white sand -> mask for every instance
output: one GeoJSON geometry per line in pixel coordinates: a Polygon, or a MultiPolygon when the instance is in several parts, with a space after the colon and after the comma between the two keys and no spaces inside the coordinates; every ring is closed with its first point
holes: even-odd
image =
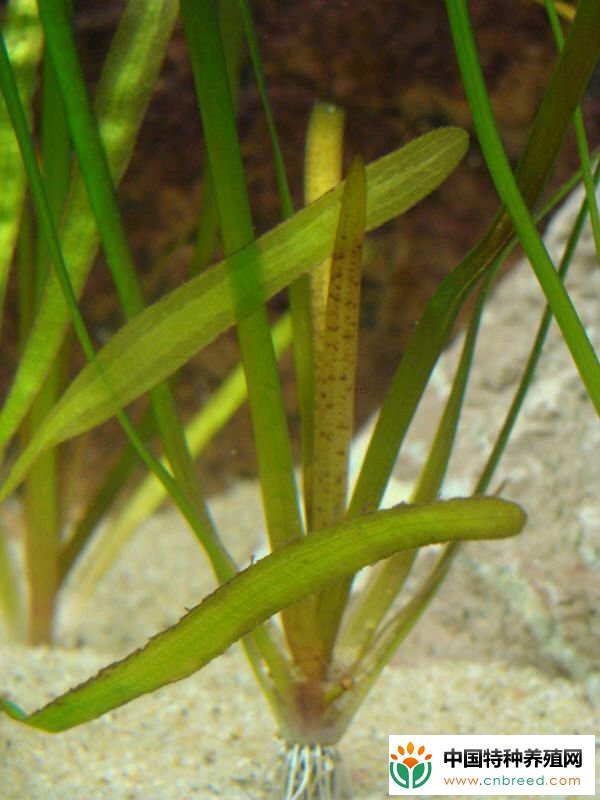
{"type": "MultiPolygon", "coordinates": [[[[0,795],[4,800],[145,800],[224,797],[257,800],[270,797],[264,780],[276,757],[275,729],[265,702],[258,692],[240,650],[236,647],[197,675],[146,697],[78,729],[55,735],[36,732],[6,720],[0,722],[0,750],[3,762],[0,795]]],[[[595,733],[599,724],[581,688],[565,680],[552,680],[531,669],[512,669],[501,663],[484,665],[461,662],[439,662],[418,667],[387,670],[345,738],[342,746],[357,800],[379,800],[387,795],[387,734],[412,730],[424,733],[595,733]]],[[[2,677],[20,699],[33,706],[46,700],[53,693],[91,675],[106,659],[90,650],[49,652],[13,648],[0,650],[2,677]]]]}

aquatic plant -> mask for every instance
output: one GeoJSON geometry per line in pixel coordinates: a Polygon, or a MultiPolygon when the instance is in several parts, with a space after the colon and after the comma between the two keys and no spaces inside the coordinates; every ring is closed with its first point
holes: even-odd
{"type": "MultiPolygon", "coordinates": [[[[26,576],[30,602],[26,611],[19,606],[20,575],[4,537],[0,537],[1,598],[6,627],[35,643],[50,639],[58,592],[75,563],[83,561],[82,580],[96,581],[138,520],[168,495],[188,522],[210,561],[220,586],[174,626],[156,635],[147,645],[29,716],[8,699],[1,706],[11,718],[53,733],[81,724],[160,686],[185,678],[241,638],[255,675],[276,716],[285,743],[278,797],[326,800],[346,793],[334,748],[367,693],[444,578],[461,540],[513,536],[524,527],[524,511],[506,500],[483,496],[507,441],[543,341],[542,329],[520,391],[469,499],[439,500],[456,433],[485,301],[502,260],[518,238],[527,253],[596,409],[600,409],[599,362],[537,231],[534,221],[549,210],[536,205],[600,50],[600,7],[591,0],[581,0],[515,176],[507,165],[482,80],[465,2],[447,2],[456,51],[480,143],[503,205],[480,242],[438,287],[409,341],[382,408],[351,497],[348,493],[362,248],[365,233],[407,210],[443,182],[466,151],[467,135],[454,127],[432,131],[366,167],[358,155],[341,181],[342,124],[340,110],[318,104],[310,124],[307,147],[306,207],[293,213],[247,3],[129,0],[106,61],[92,106],[79,61],[67,1],[39,0],[39,20],[32,0],[12,0],[0,45],[0,83],[7,107],[0,123],[7,197],[1,221],[3,286],[14,258],[20,285],[20,362],[0,415],[0,441],[5,449],[18,432],[21,446],[0,491],[3,500],[23,485],[26,576]],[[129,160],[146,104],[179,10],[190,54],[206,149],[205,204],[197,242],[214,242],[218,227],[224,258],[211,267],[199,251],[193,260],[200,273],[147,306],[116,202],[116,188],[129,160]],[[198,450],[243,400],[247,388],[271,555],[240,571],[211,520],[193,460],[198,450]],[[241,31],[247,41],[271,130],[284,222],[255,240],[235,117],[235,90],[241,31]],[[451,392],[410,503],[383,510],[379,506],[401,445],[432,371],[467,297],[479,292],[451,392]],[[76,524],[64,535],[57,451],[69,440],[86,434],[115,415],[129,438],[124,454],[76,524]],[[232,324],[237,326],[245,385],[239,369],[187,429],[181,424],[169,379],[197,352],[232,324]],[[98,244],[102,246],[127,323],[96,353],[78,304],[98,244]],[[297,487],[275,356],[293,339],[302,435],[302,492],[297,487]],[[421,546],[444,543],[433,569],[403,605],[395,605],[421,546]],[[135,453],[150,473],[116,518],[97,536],[99,518],[109,518],[118,491],[135,464],[135,453]],[[40,160],[32,139],[31,97],[44,39],[40,160]],[[266,300],[287,288],[291,311],[270,331],[266,300]],[[89,364],[65,387],[73,350],[69,330],[74,331],[89,364]],[[149,418],[134,425],[123,409],[146,391],[150,396],[149,418]],[[352,579],[362,567],[379,562],[359,590],[352,579]],[[157,433],[165,458],[157,460],[147,442],[157,433]],[[27,188],[35,215],[24,201],[27,188]]],[[[582,171],[593,198],[590,164],[582,140],[582,171]]]]}

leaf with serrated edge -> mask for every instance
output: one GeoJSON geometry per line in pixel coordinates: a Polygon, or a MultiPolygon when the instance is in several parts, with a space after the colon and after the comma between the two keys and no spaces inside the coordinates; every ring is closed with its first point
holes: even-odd
{"type": "Polygon", "coordinates": [[[451,540],[498,538],[517,535],[527,519],[518,505],[493,497],[478,497],[469,499],[458,499],[421,506],[403,505],[361,517],[301,538],[259,561],[217,589],[177,623],[150,640],[145,647],[103,669],[94,677],[27,717],[12,703],[0,699],[0,708],[16,720],[49,732],[58,732],[89,721],[144,694],[191,675],[274,613],[337,580],[398,551],[451,540]]]}

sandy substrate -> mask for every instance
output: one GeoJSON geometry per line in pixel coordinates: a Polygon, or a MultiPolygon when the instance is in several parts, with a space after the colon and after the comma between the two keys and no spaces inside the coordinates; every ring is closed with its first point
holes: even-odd
{"type": "MultiPolygon", "coordinates": [[[[358,800],[386,797],[388,733],[596,733],[600,726],[600,660],[598,599],[600,570],[600,470],[598,424],[556,331],[549,345],[544,379],[537,382],[498,478],[504,495],[525,505],[530,516],[526,532],[514,542],[470,545],[463,550],[448,581],[378,684],[341,744],[358,800]]],[[[275,761],[277,744],[275,725],[237,646],[200,673],[71,732],[49,736],[0,717],[0,800],[182,800],[186,798],[280,799],[268,791],[265,778],[275,761]]],[[[0,642],[0,690],[30,711],[144,642],[148,636],[171,624],[213,587],[201,552],[173,512],[165,510],[149,521],[127,545],[112,571],[85,603],[72,586],[63,599],[56,650],[31,649],[0,642]]],[[[491,306],[492,330],[465,418],[473,427],[449,479],[456,494],[467,493],[498,414],[493,402],[507,403],[518,375],[507,347],[521,341],[516,326],[538,318],[539,294],[525,267],[507,278],[491,306]]],[[[256,486],[243,483],[212,503],[215,518],[241,564],[262,553],[262,522],[256,486]]],[[[600,274],[587,248],[574,275],[572,287],[592,337],[600,349],[600,274]]],[[[428,406],[390,488],[394,498],[399,500],[425,451],[419,431],[432,432],[428,406]]],[[[432,384],[431,409],[439,408],[457,348],[445,357],[432,384]]]]}
{"type": "MultiPolygon", "coordinates": [[[[146,800],[200,798],[262,799],[275,797],[266,788],[265,775],[274,763],[276,754],[275,729],[264,700],[259,695],[240,649],[235,648],[197,675],[133,703],[83,727],[56,736],[39,733],[5,721],[0,724],[0,749],[3,761],[0,795],[4,800],[146,800]]],[[[599,726],[581,688],[565,680],[551,680],[531,669],[512,669],[501,663],[484,665],[461,662],[439,662],[416,668],[388,669],[342,743],[357,800],[377,800],[387,796],[387,734],[414,731],[422,733],[545,733],[564,732],[593,733],[599,726]]],[[[1,652],[2,675],[18,696],[35,705],[54,692],[86,677],[105,662],[102,656],[91,651],[68,652],[24,651],[14,649],[1,652]]]]}

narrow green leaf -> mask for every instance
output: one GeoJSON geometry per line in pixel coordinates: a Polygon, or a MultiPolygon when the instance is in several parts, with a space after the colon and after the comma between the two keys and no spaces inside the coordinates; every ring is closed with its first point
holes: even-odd
{"type": "Polygon", "coordinates": [[[293,204],[280,145],[277,134],[273,111],[269,99],[265,77],[260,57],[257,37],[251,10],[248,0],[238,0],[239,11],[257,86],[261,101],[269,134],[270,141],[273,153],[273,161],[282,211],[282,218],[289,218],[293,213],[293,204]]]}
{"type": "MultiPolygon", "coordinates": [[[[296,357],[296,372],[299,389],[299,407],[301,423],[301,433],[304,505],[308,531],[319,526],[314,524],[313,513],[314,452],[315,446],[315,413],[317,378],[315,373],[317,353],[323,342],[331,261],[330,256],[313,269],[308,277],[308,284],[303,287],[297,281],[300,308],[294,317],[294,348],[296,348],[296,332],[300,329],[303,347],[302,361],[296,357]]],[[[342,180],[344,111],[332,104],[318,103],[313,107],[309,120],[305,144],[304,171],[304,200],[306,204],[311,203],[335,187],[342,180]]]]}
{"type": "Polygon", "coordinates": [[[142,649],[107,667],[96,676],[24,719],[22,712],[10,701],[1,700],[1,708],[14,719],[48,732],[58,732],[91,720],[144,694],[191,675],[277,611],[324,587],[329,583],[402,549],[419,547],[455,539],[499,538],[518,534],[525,523],[525,514],[517,505],[499,499],[478,497],[473,499],[460,499],[424,506],[400,506],[368,515],[298,540],[282,548],[237,575],[210,595],[174,626],[157,635],[142,649]]]}
{"type": "Polygon", "coordinates": [[[444,480],[454,445],[468,381],[472,366],[483,310],[503,259],[499,258],[494,265],[485,276],[464,340],[461,356],[452,384],[451,390],[424,465],[415,487],[411,495],[411,503],[433,502],[438,496],[444,480]]]}
{"type": "Polygon", "coordinates": [[[72,20],[64,0],[38,0],[41,21],[44,29],[46,43],[56,74],[59,87],[61,91],[73,144],[106,256],[122,307],[128,317],[139,312],[144,305],[140,282],[137,277],[122,224],[109,164],[92,107],[76,47],[72,20]]]}
{"type": "MultiPolygon", "coordinates": [[[[512,224],[506,212],[502,208],[496,215],[479,243],[440,285],[425,310],[406,348],[381,411],[355,487],[350,509],[356,514],[378,507],[403,440],[433,368],[447,341],[459,311],[472,289],[514,235],[512,224]],[[403,398],[399,414],[398,398],[403,398]]],[[[517,171],[518,185],[526,202],[532,207],[548,179],[575,107],[586,86],[600,50],[600,23],[597,3],[585,1],[585,14],[580,16],[583,4],[578,7],[579,22],[576,29],[572,28],[544,96],[517,171]]]]}
{"type": "Polygon", "coordinates": [[[366,189],[364,166],[358,157],[353,163],[347,176],[328,282],[324,327],[320,340],[315,342],[315,386],[314,437],[312,500],[312,525],[315,530],[334,523],[344,515],[346,503],[348,457],[354,422],[354,401],[361,272],[362,243],[364,238],[366,189]]]}
{"type": "MultiPolygon", "coordinates": [[[[22,212],[26,188],[25,170],[19,155],[19,147],[4,98],[0,95],[0,207],[0,331],[2,327],[5,293],[20,226],[27,218],[22,212]]],[[[34,90],[38,63],[40,59],[42,47],[42,38],[35,0],[13,0],[6,11],[2,26],[2,34],[23,103],[29,113],[34,90]]],[[[24,617],[18,587],[19,573],[9,556],[3,536],[0,530],[0,613],[5,612],[9,633],[18,635],[24,617]]],[[[21,230],[23,242],[28,243],[29,232],[25,223],[21,230]]],[[[20,335],[27,323],[20,319],[20,335]]],[[[33,290],[33,275],[28,286],[33,290]]]]}
{"type": "MultiPolygon", "coordinates": [[[[0,315],[1,319],[8,274],[18,233],[26,184],[25,173],[19,154],[19,149],[5,104],[0,97],[0,185],[3,189],[0,193],[0,315]]],[[[8,8],[6,18],[3,23],[3,35],[24,106],[29,109],[35,85],[37,65],[41,55],[42,37],[35,0],[12,0],[8,8]]]]}
{"type": "MultiPolygon", "coordinates": [[[[102,72],[94,104],[100,130],[114,182],[118,183],[127,167],[135,141],[177,14],[177,3],[173,0],[161,0],[151,3],[141,0],[130,0],[114,38],[102,72]]],[[[31,334],[0,416],[0,450],[4,447],[17,429],[49,371],[69,324],[69,314],[58,280],[51,275],[31,334]]],[[[73,179],[61,232],[61,245],[75,292],[80,294],[97,248],[98,240],[95,222],[80,173],[76,173],[73,179]]]]}
{"type": "MultiPolygon", "coordinates": [[[[497,191],[510,217],[530,263],[545,295],[595,409],[600,415],[600,362],[568,294],[562,285],[529,212],[526,200],[512,172],[501,141],[486,91],[470,24],[466,2],[451,2],[447,1],[447,9],[463,81],[484,155],[497,191]]],[[[596,59],[600,53],[600,7],[596,1],[582,0],[572,26],[571,47],[574,32],[582,31],[583,20],[596,31],[596,59]]],[[[569,48],[566,44],[563,53],[569,48]]]]}
{"type": "MultiPolygon", "coordinates": [[[[22,497],[25,527],[24,546],[26,578],[29,608],[28,621],[28,640],[30,645],[51,642],[58,589],[60,585],[58,562],[65,504],[60,485],[59,452],[49,448],[34,464],[24,483],[22,497]]],[[[49,213],[55,221],[60,219],[69,185],[71,170],[71,144],[65,111],[52,62],[46,49],[44,53],[41,108],[41,160],[49,213]]],[[[32,237],[32,249],[37,251],[35,260],[19,260],[19,289],[28,282],[21,279],[28,273],[33,282],[33,289],[20,311],[20,323],[26,322],[28,333],[52,266],[52,249],[42,234],[45,226],[38,211],[37,238],[32,237]]],[[[65,384],[72,344],[67,337],[42,388],[38,394],[21,428],[21,442],[26,442],[54,406],[65,384]]],[[[39,207],[40,200],[36,183],[29,178],[29,188],[34,207],[39,207]]],[[[70,14],[71,0],[61,0],[70,14]]]]}
{"type": "MultiPolygon", "coordinates": [[[[44,183],[52,216],[55,221],[60,220],[69,188],[72,170],[71,142],[66,113],[55,71],[49,52],[45,49],[42,69],[41,152],[41,161],[44,183]]],[[[31,314],[36,313],[47,278],[52,268],[52,262],[46,241],[39,226],[37,240],[37,269],[35,303],[32,303],[31,314]]],[[[63,0],[69,9],[72,5],[71,0],[63,0]]]]}
{"type": "MultiPolygon", "coordinates": [[[[178,507],[207,551],[221,580],[228,578],[234,571],[232,561],[225,552],[211,522],[200,490],[189,498],[181,486],[188,488],[187,478],[191,475],[192,489],[198,481],[197,474],[187,448],[179,423],[175,406],[166,387],[161,385],[151,392],[151,401],[162,400],[161,414],[157,414],[157,421],[167,429],[167,438],[181,444],[181,450],[187,457],[186,470],[182,476],[175,468],[176,477],[172,476],[146,448],[118,402],[116,414],[130,441],[141,459],[165,484],[178,507]],[[157,399],[156,392],[161,392],[162,396],[157,399]]],[[[46,193],[13,74],[3,42],[0,37],[0,82],[18,139],[31,188],[32,196],[53,264],[78,337],[87,358],[94,366],[107,394],[111,395],[111,388],[95,356],[95,351],[77,304],[77,299],[64,260],[46,193]]],[[[59,75],[66,92],[69,87],[64,85],[64,75],[59,75]]],[[[96,134],[96,150],[102,147],[96,134]]],[[[134,283],[138,280],[135,273],[131,272],[134,283]]],[[[172,453],[169,448],[168,455],[173,464],[172,453]]],[[[89,188],[94,193],[93,181],[89,188]]]]}
{"type": "MultiPolygon", "coordinates": [[[[76,46],[72,22],[64,4],[55,0],[38,0],[47,45],[57,77],[76,154],[118,297],[127,317],[131,317],[143,310],[145,303],[140,279],[135,267],[121,218],[109,164],[89,97],[76,46]]],[[[216,536],[203,496],[197,473],[186,444],[174,399],[168,385],[158,385],[150,392],[150,399],[162,443],[173,472],[174,482],[170,482],[170,492],[180,508],[184,505],[195,514],[191,527],[202,542],[212,539],[216,547],[216,536]]],[[[144,39],[152,38],[155,33],[151,20],[139,14],[134,22],[144,39]]],[[[149,463],[147,452],[140,452],[140,456],[149,463]]],[[[158,473],[166,477],[166,473],[158,468],[158,473]]],[[[131,431],[125,422],[129,436],[131,431]]]]}
{"type": "MultiPolygon", "coordinates": [[[[343,134],[345,115],[342,109],[329,104],[319,103],[313,108],[309,122],[305,143],[304,184],[304,197],[306,203],[311,203],[341,182],[343,161],[343,134]]],[[[328,258],[311,273],[311,311],[313,330],[313,343],[320,341],[324,331],[331,263],[328,258]]]]}
{"type": "MultiPolygon", "coordinates": [[[[512,401],[480,477],[474,490],[478,494],[486,492],[496,469],[510,439],[515,424],[530,386],[534,378],[538,364],[552,319],[552,312],[547,305],[539,323],[535,338],[528,359],[512,401]]],[[[586,197],[583,201],[563,252],[558,272],[560,279],[564,282],[568,271],[574,258],[587,215],[589,206],[586,193],[586,197]]],[[[600,181],[600,166],[597,165],[593,176],[594,186],[600,181]]]]}
{"type": "MultiPolygon", "coordinates": [[[[192,64],[192,68],[219,217],[224,254],[229,256],[252,243],[255,237],[253,224],[225,54],[221,39],[217,0],[207,0],[202,4],[181,0],[181,12],[192,64]]],[[[298,501],[292,453],[280,379],[272,341],[266,306],[260,303],[249,315],[237,315],[237,331],[242,362],[246,377],[249,407],[268,537],[272,550],[302,533],[302,522],[298,501]]],[[[230,287],[236,297],[238,291],[236,273],[232,272],[230,287]]]]}
{"type": "MultiPolygon", "coordinates": [[[[101,371],[94,365],[87,366],[69,387],[30,446],[18,460],[0,494],[3,498],[16,487],[39,452],[98,425],[139,395],[166,378],[201,348],[236,321],[238,314],[247,314],[331,253],[343,188],[343,184],[246,248],[170,293],[126,324],[97,355],[101,371]],[[237,288],[234,296],[231,288],[232,274],[237,288]],[[112,389],[110,396],[106,389],[106,380],[112,389]]],[[[466,149],[467,137],[460,129],[450,128],[431,132],[367,167],[367,229],[372,229],[406,210],[439,184],[459,161],[466,149]]]]}
{"type": "MultiPolygon", "coordinates": [[[[574,112],[574,128],[584,184],[589,208],[589,212],[596,252],[596,258],[600,264],[600,216],[597,203],[594,182],[590,161],[590,155],[585,130],[584,118],[580,105],[574,112]]],[[[557,46],[560,52],[564,46],[564,35],[558,17],[558,11],[552,0],[543,0],[557,46]]]]}
{"type": "MultiPolygon", "coordinates": [[[[362,247],[365,225],[365,181],[364,166],[360,158],[355,158],[348,173],[328,283],[328,296],[322,341],[316,341],[315,364],[314,461],[312,491],[312,524],[316,530],[337,523],[346,513],[349,454],[354,425],[354,405],[360,296],[362,247]]],[[[351,577],[329,588],[317,599],[317,614],[325,660],[329,660],[351,585],[351,577]]]]}

